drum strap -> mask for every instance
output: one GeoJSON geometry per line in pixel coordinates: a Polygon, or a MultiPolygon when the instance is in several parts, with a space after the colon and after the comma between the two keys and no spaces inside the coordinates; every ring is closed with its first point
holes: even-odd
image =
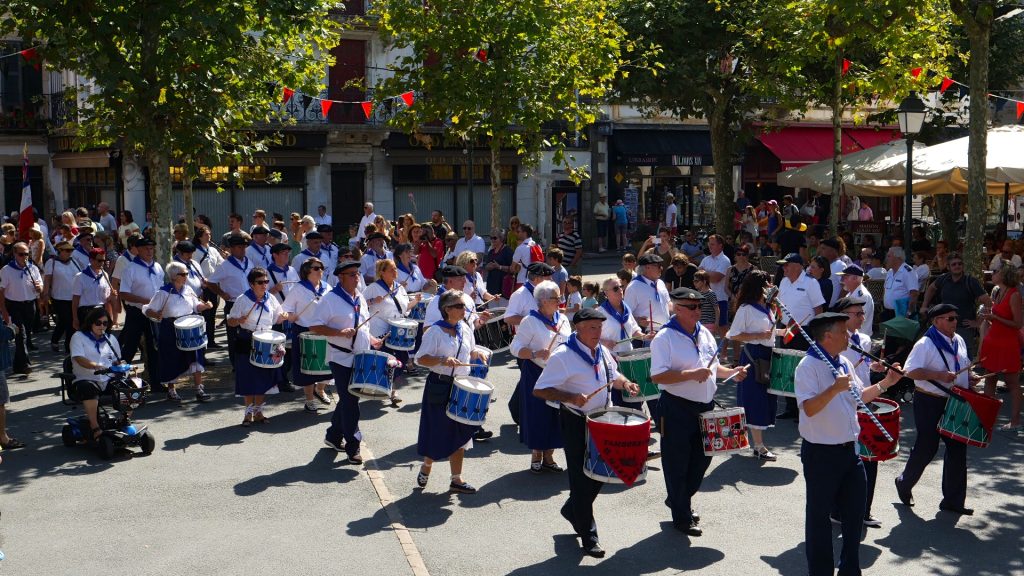
{"type": "Polygon", "coordinates": [[[383,287],[390,298],[393,302],[398,313],[404,316],[405,312],[397,299],[396,294],[398,287],[396,287],[393,291],[386,286],[383,281],[379,280],[376,282],[383,287]]]}
{"type": "Polygon", "coordinates": [[[354,352],[350,349],[339,346],[334,344],[330,342],[327,342],[329,346],[335,349],[345,353],[351,353],[354,352]]]}

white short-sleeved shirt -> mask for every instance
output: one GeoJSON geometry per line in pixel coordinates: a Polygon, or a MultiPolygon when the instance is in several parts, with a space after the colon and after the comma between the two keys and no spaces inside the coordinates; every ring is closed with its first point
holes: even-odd
{"type": "MultiPolygon", "coordinates": [[[[837,395],[819,412],[812,417],[803,412],[799,420],[799,431],[802,438],[812,443],[834,445],[854,441],[859,437],[860,428],[857,417],[858,404],[852,393],[844,392],[837,395]]],[[[795,390],[798,404],[802,410],[804,402],[820,394],[835,383],[835,377],[829,365],[823,361],[808,355],[798,365],[795,375],[795,390]]],[[[845,366],[845,373],[851,374],[851,383],[859,397],[863,386],[850,361],[841,355],[838,360],[845,366]]]]}
{"type": "Polygon", "coordinates": [[[699,268],[709,272],[717,272],[724,275],[721,281],[715,282],[711,282],[710,288],[715,292],[718,301],[724,301],[728,300],[728,295],[726,290],[726,286],[728,278],[728,270],[731,265],[729,258],[723,252],[716,256],[710,255],[704,257],[700,263],[699,268]]]}
{"type": "Polygon", "coordinates": [[[303,249],[297,255],[293,257],[291,264],[296,270],[299,270],[304,262],[313,256],[324,262],[325,271],[324,278],[326,278],[333,275],[333,268],[323,260],[323,249],[315,253],[311,252],[307,249],[303,249]]]}
{"type": "Polygon", "coordinates": [[[376,314],[369,322],[370,332],[379,337],[388,333],[389,329],[388,319],[395,319],[404,318],[409,308],[410,299],[404,288],[396,282],[393,289],[389,290],[378,282],[372,282],[361,292],[368,303],[370,314],[376,314]],[[374,304],[368,302],[379,297],[384,297],[381,302],[374,304]],[[394,304],[397,299],[398,305],[394,304]]]}
{"type": "Polygon", "coordinates": [[[225,260],[218,249],[212,246],[205,247],[197,243],[196,250],[192,256],[192,262],[199,267],[205,277],[210,278],[225,260]]]}
{"type": "MultiPolygon", "coordinates": [[[[750,305],[746,304],[740,306],[736,311],[733,321],[725,337],[731,339],[738,335],[759,333],[774,331],[776,319],[774,314],[770,312],[768,314],[750,305]]],[[[775,338],[771,338],[749,341],[749,343],[774,348],[775,338]]],[[[741,365],[747,361],[740,361],[741,365]]]]}
{"type": "MultiPolygon", "coordinates": [[[[120,357],[121,352],[118,340],[109,335],[98,343],[87,334],[80,331],[74,331],[70,341],[70,354],[72,358],[79,357],[84,358],[90,362],[103,364],[107,366],[113,365],[120,357]]],[[[72,370],[75,380],[86,380],[100,383],[101,390],[105,390],[110,377],[109,375],[96,375],[94,369],[82,367],[76,362],[72,360],[72,370]]]]}
{"type": "Polygon", "coordinates": [[[468,251],[480,254],[486,253],[486,246],[483,238],[478,235],[475,235],[468,240],[464,236],[460,237],[456,243],[454,251],[455,255],[460,254],[465,251],[468,251]]]}
{"type": "MultiPolygon", "coordinates": [[[[360,312],[357,324],[355,309],[349,304],[334,290],[329,290],[317,306],[315,326],[326,326],[330,328],[342,330],[356,327],[366,319],[368,314],[368,305],[362,295],[357,293],[354,297],[360,312]]],[[[356,335],[350,338],[332,336],[328,338],[328,361],[347,367],[352,367],[354,354],[363,351],[369,350],[371,334],[367,323],[360,327],[356,335]],[[335,348],[335,346],[352,351],[348,352],[335,348]]]]}
{"type": "Polygon", "coordinates": [[[426,280],[421,270],[414,263],[410,262],[409,267],[405,270],[401,269],[404,265],[400,264],[398,258],[395,263],[399,266],[398,271],[397,280],[405,288],[407,292],[420,292],[426,280]]]}
{"type": "Polygon", "coordinates": [[[897,269],[888,271],[885,277],[884,292],[884,307],[888,309],[895,309],[895,301],[906,298],[909,298],[910,292],[919,290],[919,285],[918,278],[911,267],[904,263],[897,269]]]}
{"type": "Polygon", "coordinates": [[[276,299],[271,297],[264,300],[263,308],[254,306],[257,302],[243,293],[236,298],[235,303],[227,318],[241,318],[247,314],[246,320],[239,327],[252,332],[264,330],[271,330],[274,324],[276,324],[281,314],[281,306],[276,299]]]}
{"type": "Polygon", "coordinates": [[[33,301],[38,298],[38,293],[35,288],[36,281],[42,286],[42,276],[40,270],[35,264],[28,262],[25,269],[16,268],[13,259],[10,263],[0,268],[0,288],[4,293],[5,299],[18,302],[33,301]]]}
{"type": "Polygon", "coordinates": [[[927,281],[931,273],[930,267],[926,264],[921,264],[921,265],[914,267],[914,272],[918,279],[919,286],[923,283],[927,281]]]}
{"type": "MultiPolygon", "coordinates": [[[[145,264],[142,260],[137,258],[123,271],[119,292],[131,294],[149,301],[155,293],[164,283],[164,272],[160,264],[154,261],[151,267],[145,264]]],[[[125,302],[126,305],[141,309],[143,304],[125,302]]]]}
{"type": "Polygon", "coordinates": [[[639,275],[628,284],[623,300],[636,317],[647,317],[652,314],[657,328],[667,323],[670,316],[671,299],[665,283],[661,280],[652,281],[643,276],[639,275]]]}
{"type": "Polygon", "coordinates": [[[88,272],[84,271],[75,275],[72,282],[72,296],[79,296],[78,307],[104,305],[108,300],[112,293],[112,289],[110,281],[107,277],[105,272],[101,271],[97,273],[90,268],[85,268],[88,272]]]}
{"type": "Polygon", "coordinates": [[[246,249],[245,255],[254,266],[266,268],[273,262],[269,245],[259,246],[256,242],[252,242],[246,249]]]}
{"type": "Polygon", "coordinates": [[[535,243],[531,238],[527,238],[515,248],[513,255],[513,263],[519,264],[520,268],[517,274],[516,283],[522,284],[526,282],[527,278],[528,267],[531,262],[530,252],[531,248],[535,243]]]}
{"type": "Polygon", "coordinates": [[[169,284],[156,291],[149,304],[143,307],[144,314],[151,310],[161,313],[163,318],[175,318],[195,314],[199,301],[198,297],[192,288],[188,285],[184,285],[180,293],[172,294],[169,290],[172,286],[169,284]]]}
{"type": "Polygon", "coordinates": [[[308,285],[300,283],[294,285],[287,295],[282,305],[283,310],[291,315],[299,314],[299,316],[291,318],[292,322],[299,326],[307,328],[317,323],[317,313],[316,308],[323,297],[331,288],[322,281],[319,286],[314,286],[312,291],[308,285]]]}
{"type": "Polygon", "coordinates": [[[690,338],[671,328],[662,328],[651,342],[651,374],[655,375],[670,371],[688,370],[707,366],[711,371],[709,378],[703,381],[684,381],[674,384],[658,386],[663,392],[696,402],[708,403],[712,400],[717,389],[716,375],[719,364],[716,354],[717,344],[711,332],[698,323],[696,327],[699,331],[696,346],[690,338]]]}
{"type": "Polygon", "coordinates": [[[84,269],[89,266],[90,262],[90,257],[88,253],[80,246],[82,245],[76,243],[73,251],[71,257],[80,267],[84,269]]]}
{"type": "Polygon", "coordinates": [[[294,268],[287,265],[283,271],[272,264],[268,269],[268,291],[274,288],[280,283],[284,283],[281,291],[273,295],[282,303],[287,295],[295,286],[299,280],[298,271],[294,268]]]}
{"type": "Polygon", "coordinates": [[[483,304],[483,296],[486,291],[486,285],[479,272],[476,272],[472,275],[466,275],[467,280],[465,286],[465,292],[469,294],[476,304],[483,304]]]}
{"type": "Polygon", "coordinates": [[[376,278],[376,265],[379,260],[389,260],[393,259],[393,254],[386,250],[381,254],[376,253],[369,249],[363,256],[360,262],[360,274],[365,277],[376,278]]]}
{"type": "Polygon", "coordinates": [[[566,305],[567,309],[571,310],[575,309],[577,310],[582,309],[582,303],[583,301],[582,296],[579,291],[566,294],[566,305]]]}
{"type": "Polygon", "coordinates": [[[839,299],[839,295],[842,289],[841,282],[842,276],[840,275],[847,266],[847,264],[840,259],[837,258],[836,260],[830,263],[830,279],[833,285],[832,295],[829,304],[830,307],[839,299]]]}
{"type": "Polygon", "coordinates": [[[373,224],[375,219],[377,215],[372,211],[371,214],[363,216],[360,221],[357,232],[356,239],[361,241],[365,236],[365,229],[368,225],[373,224]]]}
{"type": "Polygon", "coordinates": [[[72,287],[75,277],[80,271],[74,260],[69,258],[65,263],[56,258],[50,258],[44,265],[43,270],[44,276],[51,276],[50,291],[51,297],[56,300],[69,301],[72,299],[72,287]]]}
{"type": "MultiPolygon", "coordinates": [[[[612,341],[617,342],[624,338],[631,337],[641,329],[631,312],[623,325],[608,313],[606,308],[603,305],[598,307],[606,314],[607,318],[602,324],[601,337],[601,341],[612,341]],[[624,329],[625,336],[621,335],[624,329]]],[[[626,341],[615,345],[611,350],[616,353],[629,351],[633,349],[631,341],[626,341]]]]}
{"type": "MultiPolygon", "coordinates": [[[[871,384],[870,371],[871,359],[863,356],[849,347],[840,354],[849,361],[863,386],[868,386],[871,384]]],[[[870,351],[870,338],[866,335],[859,331],[849,333],[851,344],[856,344],[861,350],[870,351]]]]}
{"type": "MultiPolygon", "coordinates": [[[[441,312],[439,307],[440,303],[440,293],[427,304],[424,320],[424,326],[429,326],[441,320],[442,318],[441,312]]],[[[479,317],[475,310],[475,306],[473,302],[467,294],[463,293],[462,299],[466,306],[466,310],[465,319],[471,327],[475,327],[476,322],[479,317]]]]}
{"type": "Polygon", "coordinates": [[[230,255],[208,278],[208,282],[217,284],[228,296],[228,300],[233,302],[244,292],[249,289],[248,274],[255,267],[252,261],[246,257],[239,261],[230,255]]]}
{"type": "MultiPolygon", "coordinates": [[[[460,348],[458,336],[447,334],[441,327],[434,325],[429,325],[423,335],[421,344],[415,356],[417,361],[424,356],[441,357],[454,357],[464,364],[469,364],[472,351],[476,344],[473,330],[468,327],[465,322],[460,322],[458,326],[462,341],[460,348]]],[[[434,373],[445,376],[453,376],[469,376],[470,367],[466,366],[449,367],[442,364],[430,366],[429,370],[434,373]]]]}
{"type": "Polygon", "coordinates": [[[329,274],[333,272],[338,263],[339,250],[337,246],[331,242],[323,241],[321,245],[321,259],[327,268],[329,274]]]}
{"type": "MultiPolygon", "coordinates": [[[[532,315],[527,315],[519,326],[510,346],[510,353],[514,356],[518,357],[519,352],[524,349],[533,351],[548,350],[552,351],[560,344],[568,340],[572,333],[572,329],[569,320],[564,314],[558,313],[557,333],[553,331],[540,320],[532,315]]],[[[544,367],[547,362],[540,358],[532,360],[536,365],[544,367]]]]}
{"type": "MultiPolygon", "coordinates": [[[[565,344],[554,349],[534,387],[535,390],[553,388],[564,392],[576,394],[592,394],[599,386],[618,379],[617,365],[608,349],[600,344],[601,359],[598,363],[598,371],[596,379],[592,366],[565,344]]],[[[602,388],[581,407],[571,406],[572,410],[578,410],[584,413],[607,406],[609,390],[602,388]]],[[[580,347],[587,353],[594,354],[587,347],[580,343],[580,347]]]]}
{"type": "Polygon", "coordinates": [[[678,206],[673,202],[671,202],[666,205],[665,222],[665,226],[670,228],[673,227],[678,226],[677,216],[678,206]]]}
{"type": "Polygon", "coordinates": [[[524,317],[528,315],[530,311],[537,309],[537,302],[532,292],[524,285],[511,294],[506,309],[505,318],[516,316],[524,317]]]}
{"type": "MultiPolygon", "coordinates": [[[[909,372],[921,368],[932,370],[957,372],[958,370],[968,366],[970,362],[964,340],[960,335],[955,333],[952,339],[942,336],[954,349],[959,362],[947,353],[942,353],[928,337],[923,337],[915,343],[903,367],[905,372],[909,372]]],[[[936,395],[945,397],[947,394],[930,383],[926,380],[915,380],[915,384],[918,389],[936,395]]],[[[967,370],[956,376],[953,384],[962,388],[969,388],[969,375],[967,370]]]]}
{"type": "Polygon", "coordinates": [[[864,301],[863,310],[865,314],[865,320],[862,327],[859,331],[870,338],[874,332],[872,326],[874,315],[874,304],[873,297],[867,288],[862,284],[848,294],[849,297],[864,301]]]}
{"type": "MultiPolygon", "coordinates": [[[[778,298],[795,317],[796,321],[803,324],[810,320],[815,314],[815,306],[825,306],[826,302],[822,294],[818,281],[806,274],[802,274],[795,282],[791,282],[787,277],[783,277],[779,284],[778,298]]],[[[789,315],[783,313],[782,321],[788,323],[790,319],[789,315]]]]}
{"type": "Polygon", "coordinates": [[[131,264],[134,257],[130,252],[126,251],[119,256],[115,262],[114,269],[111,273],[111,278],[114,279],[120,280],[126,267],[131,264]]]}

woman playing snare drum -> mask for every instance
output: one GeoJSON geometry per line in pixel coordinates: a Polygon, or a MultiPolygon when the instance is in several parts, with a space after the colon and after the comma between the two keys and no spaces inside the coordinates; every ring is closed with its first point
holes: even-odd
{"type": "Polygon", "coordinates": [[[248,428],[253,422],[262,423],[270,421],[263,413],[265,395],[278,393],[277,385],[283,381],[283,375],[280,368],[266,368],[253,365],[250,361],[253,333],[262,330],[270,330],[273,325],[289,318],[275,297],[270,296],[267,290],[269,279],[266,269],[257,266],[247,274],[247,278],[250,288],[237,298],[226,320],[229,326],[239,328],[235,344],[235,394],[245,397],[246,407],[242,425],[248,428]]]}
{"type": "Polygon", "coordinates": [[[520,381],[518,385],[520,396],[520,440],[532,450],[531,473],[539,474],[544,471],[559,472],[563,470],[553,459],[554,449],[563,447],[558,411],[533,394],[535,384],[541,373],[548,357],[555,347],[568,340],[572,330],[568,319],[558,311],[560,296],[558,287],[554,282],[546,281],[538,283],[533,292],[538,308],[527,315],[520,324],[509,350],[516,357],[522,360],[520,381]]]}
{"type": "Polygon", "coordinates": [[[413,245],[408,243],[403,243],[395,247],[394,254],[394,260],[398,269],[397,280],[408,293],[412,293],[421,291],[426,280],[424,274],[414,262],[414,254],[413,245]]]}
{"type": "Polygon", "coordinates": [[[444,319],[435,323],[427,329],[416,357],[417,363],[430,369],[426,382],[420,416],[417,450],[424,460],[417,478],[417,485],[422,488],[426,487],[434,460],[449,458],[451,473],[450,491],[460,493],[475,493],[477,489],[462,479],[462,466],[465,449],[472,446],[473,435],[480,428],[457,422],[447,416],[446,409],[454,377],[469,375],[469,362],[475,355],[475,340],[472,328],[463,321],[466,306],[461,290],[449,290],[439,297],[439,305],[444,319]]]}
{"type": "MultiPolygon", "coordinates": [[[[390,331],[389,320],[403,319],[420,298],[419,293],[411,300],[404,288],[397,282],[398,268],[393,260],[383,259],[376,262],[375,269],[376,281],[367,286],[363,291],[363,296],[367,301],[370,315],[369,326],[371,334],[385,340],[386,351],[396,357],[404,365],[408,363],[409,355],[407,351],[393,349],[388,346],[386,339],[390,331]]],[[[395,393],[396,382],[392,385],[391,400],[394,405],[402,401],[395,393]]],[[[397,368],[395,372],[396,380],[402,373],[402,368],[397,368]]]]}
{"type": "Polygon", "coordinates": [[[207,402],[211,397],[205,392],[202,381],[202,374],[205,370],[205,349],[190,351],[181,351],[177,345],[174,323],[178,318],[202,312],[211,307],[210,303],[201,301],[188,283],[189,271],[184,263],[177,261],[173,261],[165,267],[170,281],[154,293],[149,303],[143,307],[143,313],[150,318],[159,322],[158,337],[158,346],[160,355],[159,370],[159,381],[166,386],[168,401],[180,404],[181,400],[175,388],[175,381],[184,374],[192,374],[195,387],[195,397],[198,402],[207,402]]]}
{"type": "MultiPolygon", "coordinates": [[[[292,340],[292,350],[296,352],[301,351],[301,334],[308,331],[310,326],[317,324],[317,307],[323,296],[330,287],[323,279],[324,273],[324,264],[318,257],[311,257],[302,262],[299,268],[300,281],[288,292],[281,306],[283,311],[288,314],[292,323],[291,333],[287,336],[292,340]]],[[[302,374],[301,369],[301,360],[292,362],[292,380],[295,386],[302,386],[305,396],[305,411],[314,414],[319,410],[316,401],[329,406],[333,401],[325,389],[330,378],[321,376],[302,374]]]]}
{"type": "Polygon", "coordinates": [[[743,343],[739,365],[750,365],[746,378],[737,385],[737,405],[744,408],[754,442],[753,452],[756,458],[774,462],[778,457],[764,445],[764,430],[775,425],[777,406],[777,396],[767,392],[768,382],[758,382],[759,376],[764,377],[764,371],[758,369],[758,363],[770,362],[774,345],[775,315],[765,306],[764,291],[770,284],[770,278],[766,272],[758,270],[749,270],[739,288],[734,319],[726,338],[743,343]]]}

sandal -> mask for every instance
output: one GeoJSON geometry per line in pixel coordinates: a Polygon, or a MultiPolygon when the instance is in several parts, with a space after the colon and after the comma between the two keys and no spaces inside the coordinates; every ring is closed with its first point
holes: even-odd
{"type": "Polygon", "coordinates": [[[417,479],[416,480],[418,487],[423,488],[427,485],[429,477],[429,470],[425,472],[426,468],[421,466],[421,468],[417,475],[417,479]]]}
{"type": "Polygon", "coordinates": [[[562,472],[565,470],[555,462],[553,461],[549,463],[543,463],[541,468],[545,471],[550,472],[562,472]]]}
{"type": "Polygon", "coordinates": [[[254,406],[250,405],[246,407],[245,414],[241,425],[244,427],[249,427],[252,425],[253,421],[254,406]]]}
{"type": "Polygon", "coordinates": [[[397,406],[402,403],[402,399],[400,397],[396,396],[391,396],[390,400],[392,405],[393,406],[397,406]]]}
{"type": "Polygon", "coordinates": [[[477,492],[477,489],[468,483],[463,481],[458,481],[452,480],[450,484],[450,492],[466,494],[473,494],[477,492]]]}
{"type": "Polygon", "coordinates": [[[253,422],[260,424],[269,423],[270,419],[263,414],[262,409],[262,405],[255,407],[253,418],[253,422]]]}
{"type": "Polygon", "coordinates": [[[534,474],[541,474],[543,470],[543,465],[542,461],[531,461],[530,472],[534,474]]]}
{"type": "Polygon", "coordinates": [[[27,445],[25,443],[13,437],[10,437],[7,443],[0,444],[0,448],[4,450],[9,450],[23,448],[27,445]]]}
{"type": "Polygon", "coordinates": [[[773,461],[777,461],[777,456],[772,452],[765,446],[761,446],[759,447],[755,447],[753,451],[756,458],[760,460],[773,461]]]}
{"type": "Polygon", "coordinates": [[[314,390],[314,394],[315,398],[325,405],[332,405],[332,399],[327,395],[326,391],[323,392],[314,390]]]}
{"type": "Polygon", "coordinates": [[[1009,423],[1006,423],[999,427],[1000,431],[1015,432],[1024,429],[1024,424],[1013,425],[1009,423]]]}

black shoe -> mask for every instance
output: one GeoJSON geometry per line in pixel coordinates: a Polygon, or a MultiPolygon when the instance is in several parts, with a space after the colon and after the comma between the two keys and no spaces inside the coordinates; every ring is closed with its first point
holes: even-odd
{"type": "Polygon", "coordinates": [[[606,556],[606,552],[595,539],[585,544],[583,549],[586,555],[596,558],[602,558],[606,556]]]}
{"type": "Polygon", "coordinates": [[[679,530],[690,536],[695,537],[699,537],[703,535],[702,529],[698,526],[696,521],[691,521],[688,526],[684,526],[680,524],[673,525],[679,530]]]}
{"type": "Polygon", "coordinates": [[[206,346],[208,350],[220,350],[225,348],[224,346],[219,344],[214,343],[210,343],[206,346]]]}
{"type": "Polygon", "coordinates": [[[355,465],[359,465],[363,464],[363,459],[359,453],[348,456],[348,463],[355,465]]]}
{"type": "Polygon", "coordinates": [[[486,441],[493,437],[493,432],[482,429],[475,431],[473,436],[474,440],[479,441],[486,441]]]}
{"type": "Polygon", "coordinates": [[[894,481],[896,488],[897,494],[901,502],[905,505],[912,508],[915,504],[914,499],[910,490],[908,489],[903,489],[899,478],[896,478],[894,481]]]}
{"type": "Polygon", "coordinates": [[[336,442],[332,441],[326,438],[324,440],[324,444],[338,452],[344,452],[345,448],[344,441],[340,440],[336,442]]]}
{"type": "Polygon", "coordinates": [[[195,392],[195,397],[196,401],[200,403],[204,403],[209,401],[213,398],[209,394],[202,390],[195,392]]]}
{"type": "Polygon", "coordinates": [[[964,507],[962,506],[948,505],[944,503],[940,503],[939,509],[942,511],[963,515],[973,515],[974,511],[973,509],[964,507]]]}
{"type": "Polygon", "coordinates": [[[284,393],[294,393],[296,389],[291,383],[286,381],[278,385],[279,392],[284,393]]]}
{"type": "Polygon", "coordinates": [[[699,525],[701,519],[700,515],[699,515],[695,513],[691,510],[691,516],[693,524],[698,525],[699,525]]]}

